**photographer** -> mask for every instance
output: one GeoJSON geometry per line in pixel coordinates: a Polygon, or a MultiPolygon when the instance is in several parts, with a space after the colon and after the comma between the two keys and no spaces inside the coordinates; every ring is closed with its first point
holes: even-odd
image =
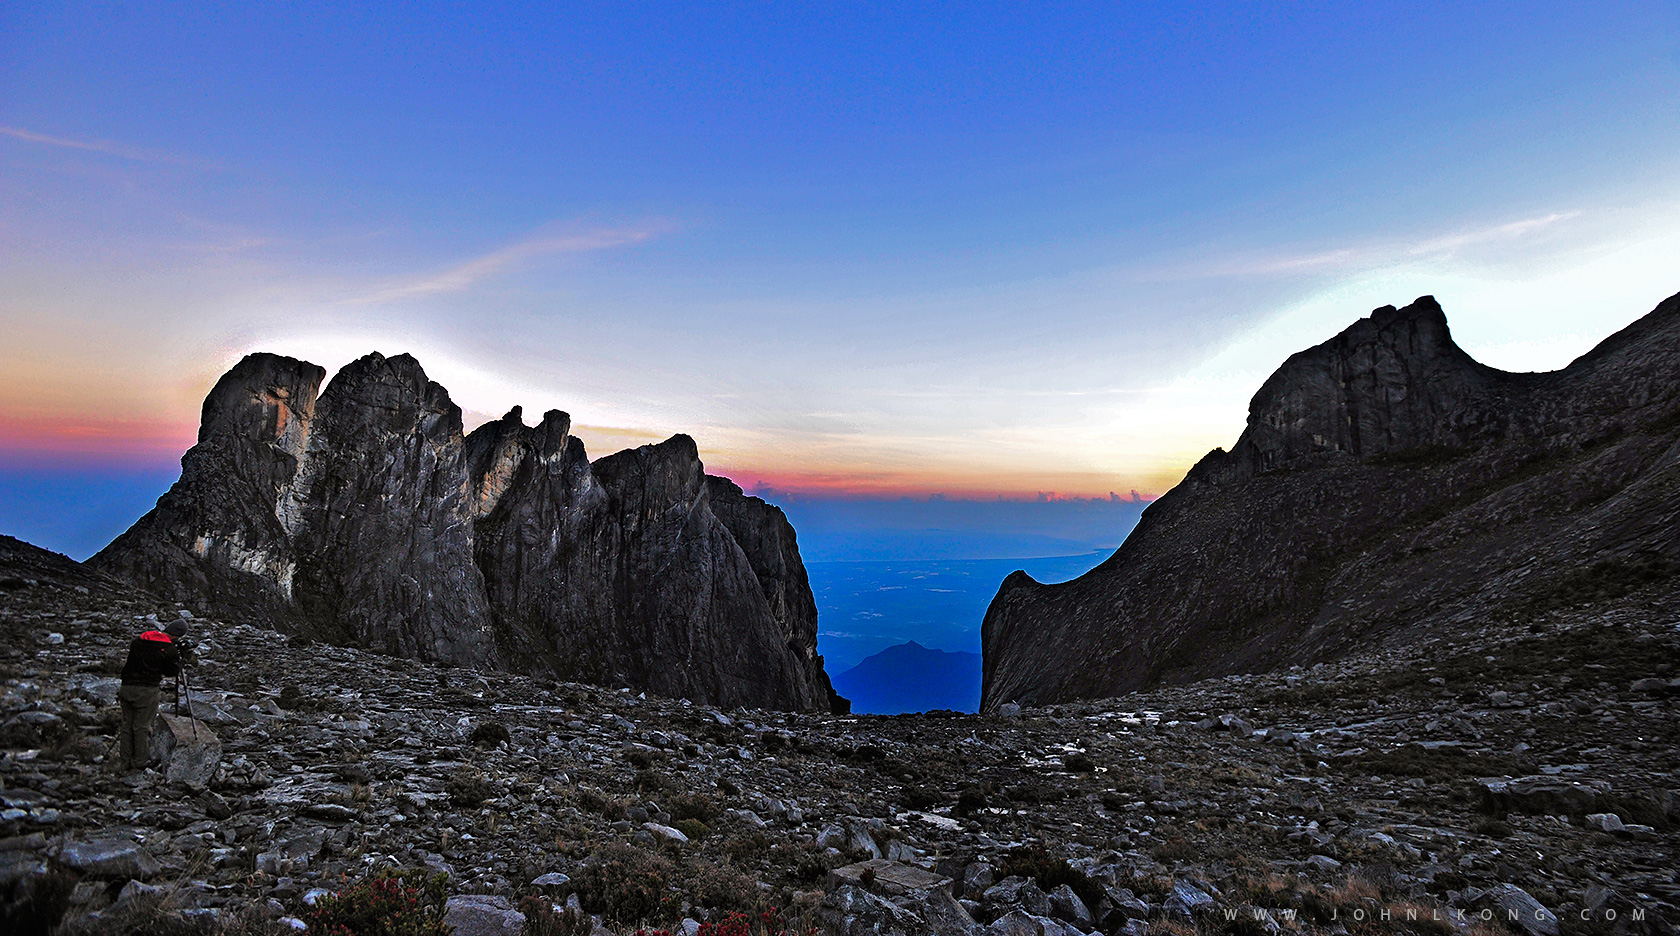
{"type": "Polygon", "coordinates": [[[142,769],[149,763],[151,737],[161,697],[161,683],[164,678],[177,676],[183,663],[188,662],[184,638],[188,628],[185,620],[175,620],[161,630],[148,630],[133,640],[122,673],[118,699],[121,717],[118,740],[118,753],[124,770],[142,769]]]}

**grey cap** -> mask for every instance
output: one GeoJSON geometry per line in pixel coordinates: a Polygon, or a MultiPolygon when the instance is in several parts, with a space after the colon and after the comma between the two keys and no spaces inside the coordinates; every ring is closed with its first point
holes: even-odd
{"type": "Polygon", "coordinates": [[[183,620],[176,620],[167,625],[164,629],[164,633],[172,637],[179,637],[183,636],[187,633],[188,629],[187,623],[183,620]]]}

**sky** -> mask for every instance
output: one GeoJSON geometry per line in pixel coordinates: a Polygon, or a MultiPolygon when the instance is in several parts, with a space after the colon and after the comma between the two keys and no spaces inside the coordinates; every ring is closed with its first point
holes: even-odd
{"type": "Polygon", "coordinates": [[[0,498],[62,497],[167,483],[195,432],[200,400],[219,374],[250,350],[290,353],[334,369],[366,352],[413,353],[476,422],[510,408],[568,410],[593,455],[687,431],[711,469],[758,491],[841,500],[1158,497],[1205,451],[1235,441],[1251,394],[1287,354],[1326,339],[1375,307],[1436,294],[1460,343],[1482,361],[1514,371],[1558,368],[1680,288],[1680,4],[1636,3],[714,4],[41,4],[0,4],[0,470],[0,498]]]}

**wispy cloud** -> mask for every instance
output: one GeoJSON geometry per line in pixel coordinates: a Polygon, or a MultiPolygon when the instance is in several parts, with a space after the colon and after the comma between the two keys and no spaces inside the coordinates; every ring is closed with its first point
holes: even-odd
{"type": "Polygon", "coordinates": [[[1513,239],[1579,216],[1579,211],[1567,212],[1554,212],[1546,215],[1498,225],[1489,226],[1426,240],[1413,245],[1406,252],[1413,256],[1421,256],[1451,252],[1459,248],[1476,244],[1513,239]]]}
{"type": "Polygon", "coordinates": [[[538,235],[440,270],[398,279],[357,298],[363,302],[381,302],[464,290],[490,277],[517,269],[523,264],[542,256],[591,252],[640,243],[664,231],[667,225],[652,224],[640,226],[597,229],[581,233],[538,235]]]}
{"type": "Polygon", "coordinates": [[[1305,252],[1266,256],[1236,256],[1214,261],[1143,271],[1143,280],[1177,280],[1220,277],[1265,276],[1377,267],[1426,258],[1450,255],[1464,248],[1515,240],[1579,216],[1581,212],[1556,212],[1506,223],[1488,225],[1413,241],[1391,241],[1305,252]]]}
{"type": "Polygon", "coordinates": [[[40,133],[23,128],[0,125],[0,135],[22,141],[53,147],[105,154],[132,161],[208,169],[219,168],[200,159],[167,152],[136,147],[109,140],[85,140],[40,133]]]}

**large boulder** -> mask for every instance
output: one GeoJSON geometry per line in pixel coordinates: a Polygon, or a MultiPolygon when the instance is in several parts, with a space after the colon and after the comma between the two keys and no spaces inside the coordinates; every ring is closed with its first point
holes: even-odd
{"type": "Polygon", "coordinates": [[[1558,917],[1527,892],[1511,884],[1502,883],[1471,896],[1471,906],[1493,910],[1497,919],[1531,936],[1558,936],[1560,929],[1558,917]]]}
{"type": "Polygon", "coordinates": [[[1594,780],[1570,780],[1554,776],[1537,775],[1511,779],[1488,779],[1480,782],[1484,808],[1496,813],[1516,812],[1527,814],[1580,816],[1594,812],[1609,796],[1612,787],[1607,782],[1594,780]]]}
{"type": "Polygon", "coordinates": [[[84,876],[113,880],[149,880],[161,871],[161,864],[145,848],[132,840],[124,837],[107,836],[88,840],[74,840],[65,842],[56,855],[59,862],[84,876]]]}
{"type": "Polygon", "coordinates": [[[926,923],[917,915],[863,889],[852,885],[844,885],[827,894],[817,910],[817,916],[828,929],[839,936],[919,936],[927,931],[926,923]]]}
{"type": "Polygon", "coordinates": [[[160,714],[152,734],[151,755],[169,781],[193,787],[205,787],[214,776],[221,760],[221,744],[215,732],[205,723],[186,716],[166,714],[160,714]]]}
{"type": "Polygon", "coordinates": [[[445,908],[444,922],[453,928],[454,936],[519,936],[527,920],[525,915],[514,909],[506,898],[490,895],[457,895],[448,899],[445,908]]]}

